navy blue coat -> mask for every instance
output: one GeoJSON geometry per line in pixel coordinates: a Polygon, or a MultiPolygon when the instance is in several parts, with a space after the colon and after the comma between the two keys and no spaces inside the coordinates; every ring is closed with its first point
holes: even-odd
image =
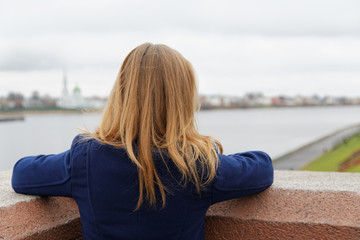
{"type": "Polygon", "coordinates": [[[146,201],[138,211],[134,211],[138,198],[138,179],[137,168],[130,160],[125,150],[101,144],[95,140],[79,141],[79,137],[75,137],[70,150],[56,155],[42,155],[31,157],[26,157],[18,161],[14,167],[12,179],[12,185],[14,190],[19,193],[46,196],[62,196],[74,198],[78,204],[83,228],[83,239],[87,240],[112,239],[140,239],[195,240],[204,239],[204,230],[205,214],[210,205],[218,202],[262,192],[273,183],[273,169],[270,157],[262,152],[247,152],[230,155],[219,154],[219,167],[214,181],[198,195],[192,184],[188,184],[184,187],[181,183],[180,175],[170,159],[165,158],[166,166],[161,158],[155,154],[154,159],[157,170],[164,184],[171,192],[167,194],[166,208],[161,208],[161,201],[156,209],[147,206],[146,201]]]}

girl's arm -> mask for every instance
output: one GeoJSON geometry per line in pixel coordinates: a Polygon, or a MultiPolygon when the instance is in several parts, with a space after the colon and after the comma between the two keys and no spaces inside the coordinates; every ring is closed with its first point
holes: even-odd
{"type": "Polygon", "coordinates": [[[219,155],[219,166],[213,187],[212,203],[214,203],[240,197],[258,193],[268,188],[273,182],[273,168],[271,158],[264,152],[255,151],[253,152],[247,152],[230,155],[219,155]]]}

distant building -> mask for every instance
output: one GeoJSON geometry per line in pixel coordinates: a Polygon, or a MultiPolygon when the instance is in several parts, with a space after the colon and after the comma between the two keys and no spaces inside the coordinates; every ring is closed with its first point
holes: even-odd
{"type": "Polygon", "coordinates": [[[30,98],[24,100],[24,105],[26,108],[37,107],[41,107],[43,106],[42,101],[42,100],[38,91],[33,91],[33,92],[30,98]]]}
{"type": "Polygon", "coordinates": [[[57,104],[58,106],[59,107],[67,109],[81,109],[86,107],[85,104],[85,102],[81,94],[81,90],[77,85],[74,89],[71,95],[70,92],[69,94],[67,83],[67,77],[65,73],[64,72],[63,83],[63,87],[62,94],[57,104]]]}
{"type": "Polygon", "coordinates": [[[21,109],[25,106],[23,106],[24,96],[20,93],[18,93],[10,92],[7,97],[6,99],[2,99],[1,102],[1,108],[4,109],[21,109]]]}
{"type": "Polygon", "coordinates": [[[105,106],[106,102],[106,99],[103,99],[99,97],[95,97],[85,98],[82,95],[80,87],[77,84],[75,88],[74,88],[72,92],[69,92],[68,87],[68,83],[67,78],[65,73],[64,73],[62,94],[60,98],[57,103],[57,106],[61,108],[68,109],[101,109],[105,106]]]}

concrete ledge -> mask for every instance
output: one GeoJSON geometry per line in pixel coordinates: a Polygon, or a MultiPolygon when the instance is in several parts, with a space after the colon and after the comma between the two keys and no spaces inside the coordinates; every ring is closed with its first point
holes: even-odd
{"type": "Polygon", "coordinates": [[[4,172],[0,172],[0,239],[5,239],[18,240],[22,239],[27,240],[47,240],[52,239],[56,240],[71,239],[81,239],[81,223],[77,205],[73,199],[62,197],[39,197],[16,194],[11,187],[11,170],[4,172]]]}
{"type": "Polygon", "coordinates": [[[360,239],[360,174],[289,171],[276,171],[274,184],[269,190],[256,195],[228,201],[212,206],[207,213],[206,224],[206,240],[243,239],[360,239]]]}
{"type": "MultiPolygon", "coordinates": [[[[360,239],[360,174],[287,171],[275,171],[275,184],[264,192],[256,195],[228,201],[212,206],[207,213],[206,222],[206,240],[242,239],[360,239]]],[[[20,195],[13,192],[10,185],[11,171],[0,172],[0,239],[81,239],[81,226],[77,206],[73,199],[58,197],[41,198],[37,197],[20,195]]]]}

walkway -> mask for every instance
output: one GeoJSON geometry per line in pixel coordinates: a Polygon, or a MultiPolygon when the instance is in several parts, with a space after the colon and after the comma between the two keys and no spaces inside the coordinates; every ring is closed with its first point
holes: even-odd
{"type": "Polygon", "coordinates": [[[339,144],[344,140],[354,135],[355,134],[360,132],[360,124],[341,129],[330,135],[324,137],[320,139],[302,147],[296,150],[286,154],[274,160],[273,163],[275,169],[284,170],[295,170],[299,169],[308,164],[318,157],[322,155],[323,153],[332,149],[339,144]]]}

